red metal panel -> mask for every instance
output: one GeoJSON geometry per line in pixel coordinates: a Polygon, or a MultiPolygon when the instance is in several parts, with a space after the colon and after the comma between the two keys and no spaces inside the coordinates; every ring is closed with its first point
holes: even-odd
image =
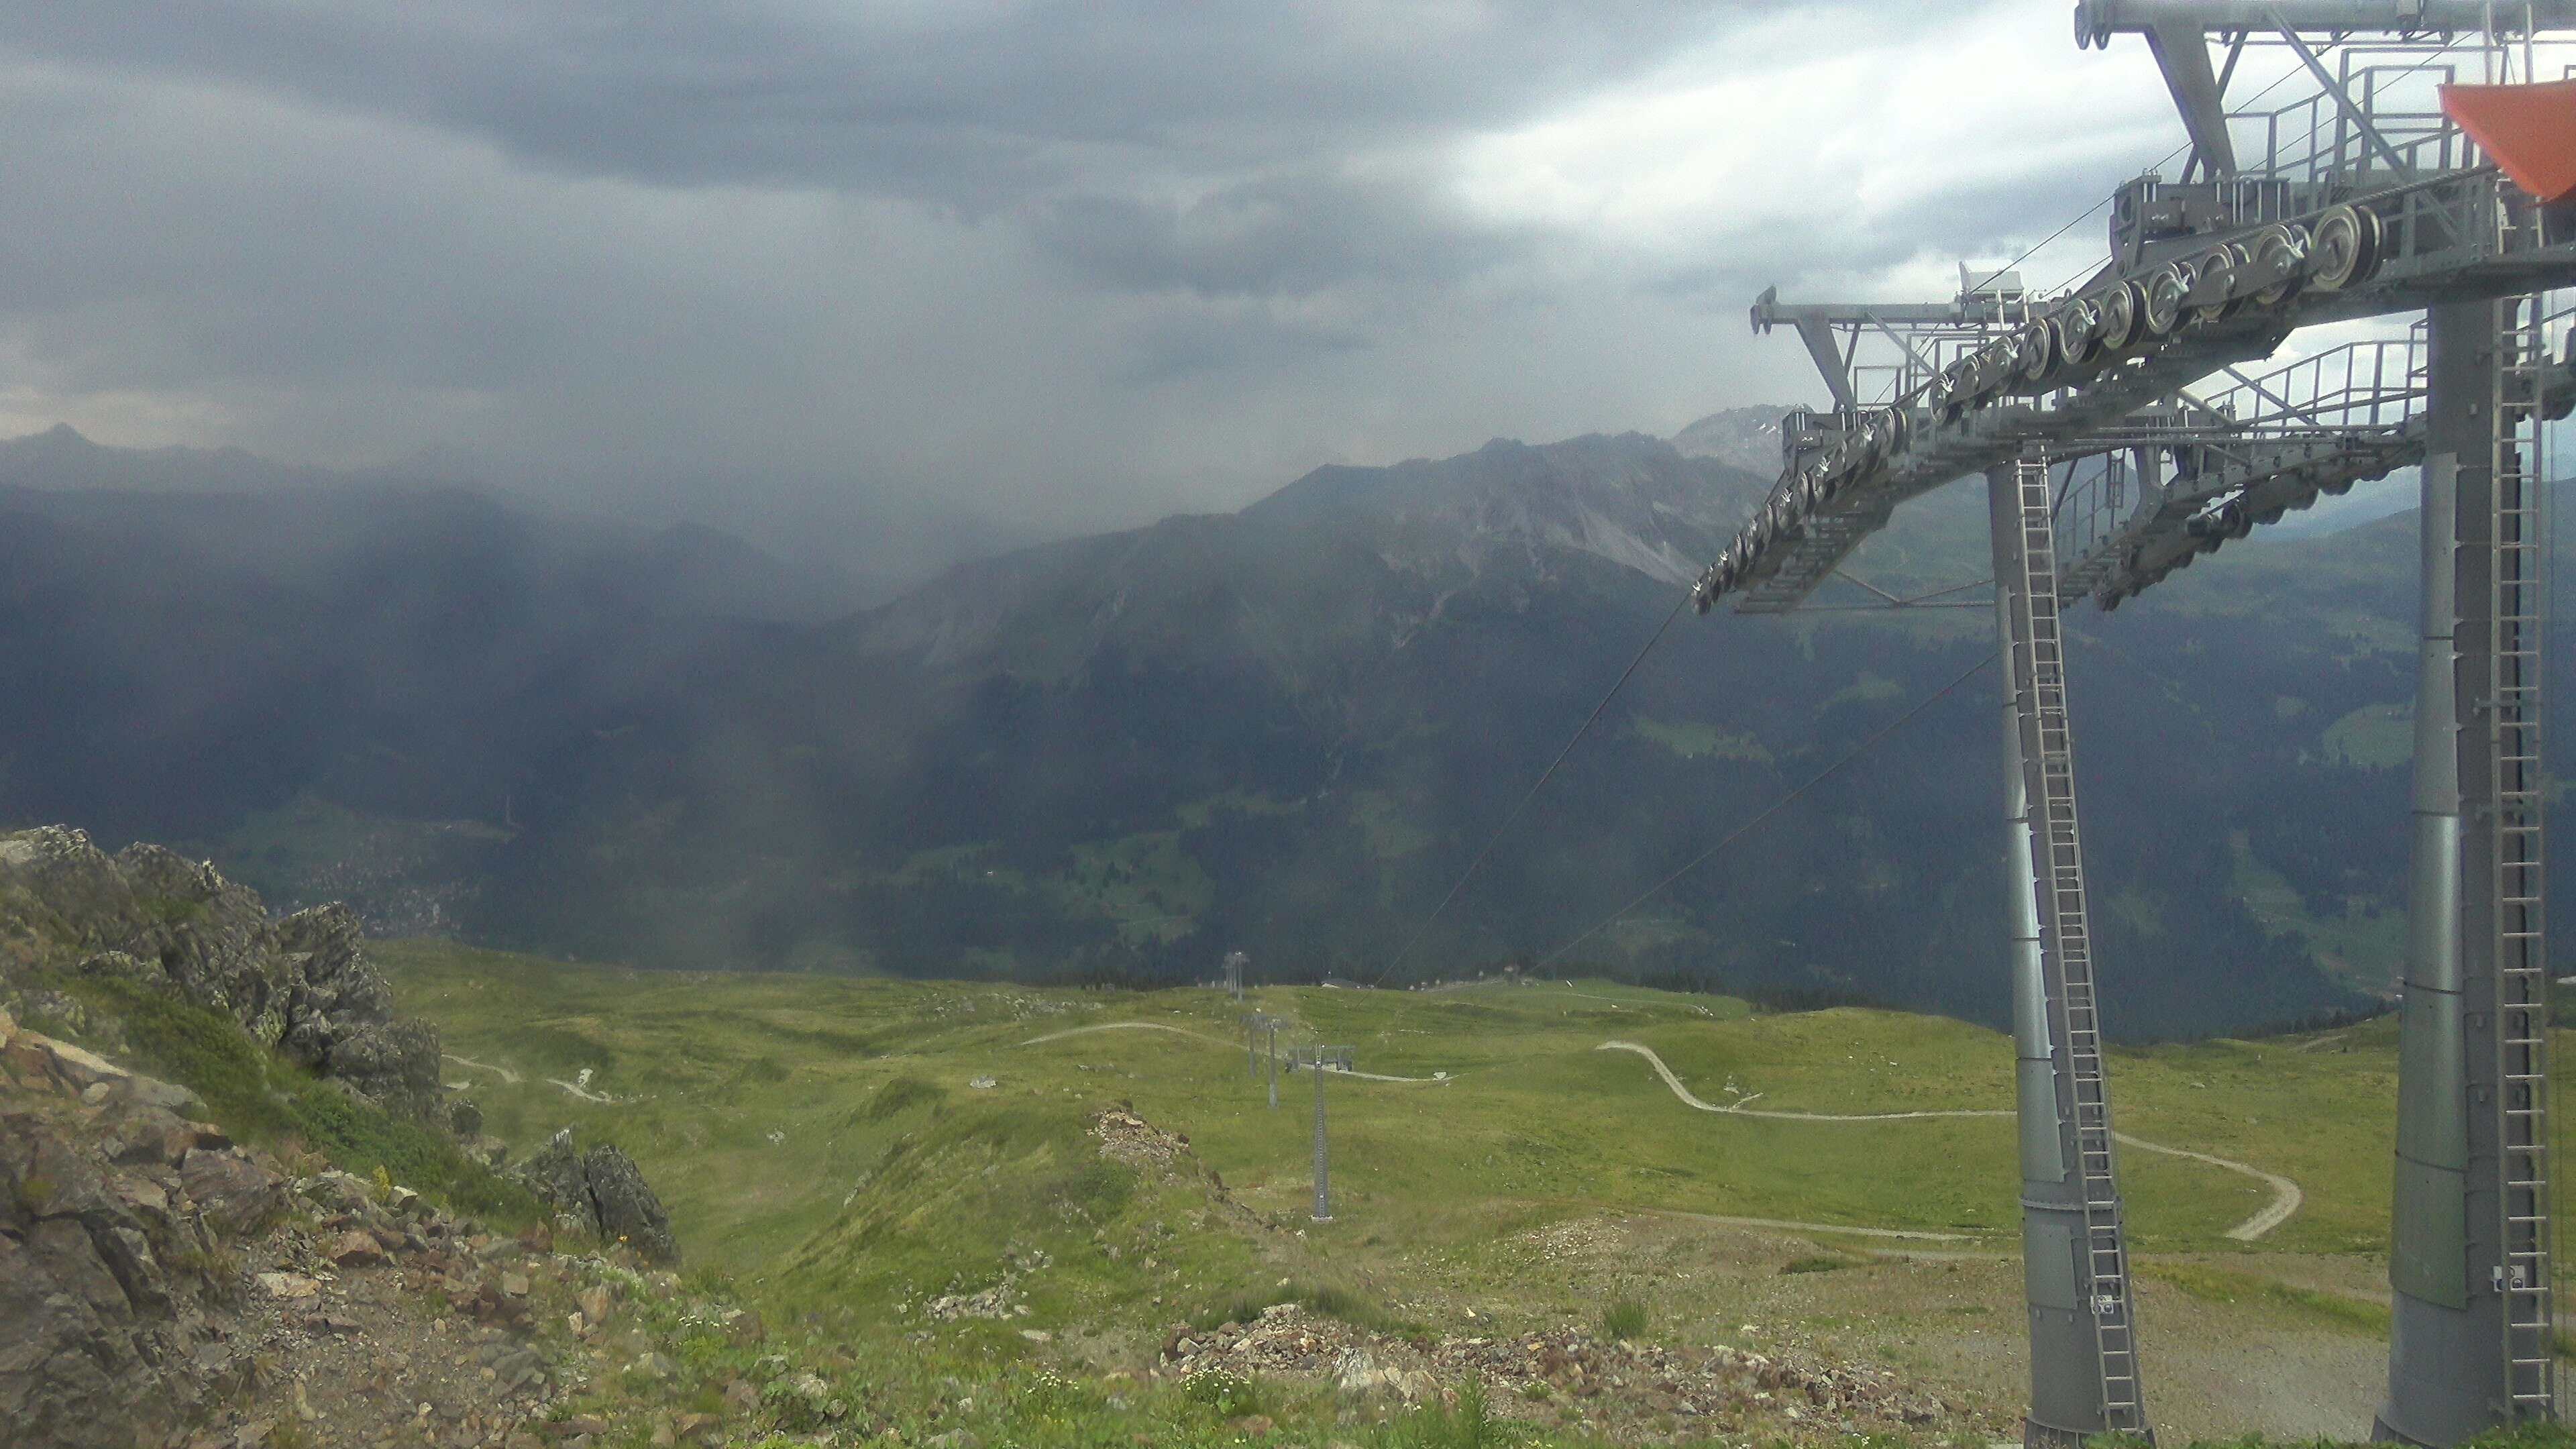
{"type": "Polygon", "coordinates": [[[2556,202],[2576,193],[2576,79],[2532,84],[2508,85],[2449,84],[2440,88],[2443,109],[2498,165],[2518,186],[2545,202],[2556,202]]]}

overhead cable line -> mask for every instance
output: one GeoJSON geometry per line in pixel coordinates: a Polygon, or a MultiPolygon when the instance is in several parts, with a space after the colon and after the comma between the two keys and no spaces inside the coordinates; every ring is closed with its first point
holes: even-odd
{"type": "Polygon", "coordinates": [[[1490,836],[1428,917],[1416,928],[1372,984],[1383,984],[1403,963],[1520,816],[1588,732],[1692,600],[1692,595],[1686,591],[1562,748],[1490,836]]]}
{"type": "Polygon", "coordinates": [[[2011,260],[1996,269],[1968,290],[1972,293],[1981,291],[2001,278],[2042,249],[2110,204],[2111,198],[2107,197],[2085,211],[2070,219],[2041,240],[2032,244],[2011,260]]]}
{"type": "Polygon", "coordinates": [[[1615,923],[1859,758],[1935,703],[1961,686],[2000,657],[1992,652],[1938,690],[1924,698],[1815,775],[1793,789],[1595,925],[1559,946],[1533,968],[1542,972],[1578,946],[1615,923]]]}

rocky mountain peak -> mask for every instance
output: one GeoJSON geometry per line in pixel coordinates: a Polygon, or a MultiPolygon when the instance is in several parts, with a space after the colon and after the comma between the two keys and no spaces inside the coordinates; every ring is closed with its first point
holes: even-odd
{"type": "Polygon", "coordinates": [[[1698,419],[1673,436],[1671,443],[1683,456],[1711,458],[1769,479],[1777,476],[1782,464],[1779,423],[1791,404],[1740,407],[1717,412],[1698,419]]]}
{"type": "Polygon", "coordinates": [[[1243,511],[1244,518],[1307,515],[1330,509],[1391,527],[1401,556],[1407,545],[1439,557],[1481,561],[1495,550],[1556,547],[1594,555],[1668,583],[1686,583],[1701,564],[1708,531],[1731,527],[1758,494],[1754,482],[1723,462],[1687,457],[1664,440],[1634,433],[1584,436],[1540,446],[1499,438],[1470,453],[1443,460],[1414,460],[1384,468],[1327,467],[1316,471],[1243,511]]]}

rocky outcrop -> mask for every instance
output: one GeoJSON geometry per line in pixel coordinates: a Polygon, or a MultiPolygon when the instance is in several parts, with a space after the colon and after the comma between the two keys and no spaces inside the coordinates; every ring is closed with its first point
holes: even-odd
{"type": "Polygon", "coordinates": [[[330,904],[301,911],[278,922],[272,934],[289,986],[281,1045],[289,1054],[400,1113],[428,1120],[440,1114],[439,1041],[434,1029],[415,1019],[396,1018],[386,983],[364,957],[360,924],[342,905],[330,904]]]}
{"type": "Polygon", "coordinates": [[[194,1002],[229,1013],[254,1037],[398,1113],[423,1120],[440,1116],[439,1043],[433,1027],[394,1015],[390,990],[366,957],[357,919],[339,905],[323,905],[273,921],[255,892],[225,878],[208,863],[191,861],[157,845],[138,844],[108,858],[78,829],[46,827],[0,837],[0,891],[40,944],[49,941],[84,972],[177,992],[194,1002]]]}
{"type": "Polygon", "coordinates": [[[10,1442],[75,1449],[158,1442],[210,1400],[241,1387],[248,1364],[236,1355],[225,1317],[241,1286],[221,1269],[228,1243],[264,1226],[285,1209],[284,1189],[272,1163],[230,1145],[219,1131],[176,1115],[184,1090],[129,1073],[75,1047],[22,1029],[0,1016],[0,1260],[0,1422],[10,1426],[10,1442]]]}
{"type": "Polygon", "coordinates": [[[667,1264],[678,1261],[679,1252],[665,1209],[630,1157],[612,1145],[593,1146],[586,1154],[575,1148],[571,1130],[567,1127],[511,1174],[561,1215],[571,1218],[576,1229],[593,1233],[605,1242],[622,1242],[650,1262],[667,1264]]]}

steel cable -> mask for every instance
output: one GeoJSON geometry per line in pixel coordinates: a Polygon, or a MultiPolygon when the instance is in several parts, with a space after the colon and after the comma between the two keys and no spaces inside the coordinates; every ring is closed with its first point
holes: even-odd
{"type": "Polygon", "coordinates": [[[1550,779],[1595,724],[1693,598],[1686,590],[1568,741],[1491,834],[1430,915],[1424,919],[1370,984],[1380,986],[1391,978],[1550,779]]]}

